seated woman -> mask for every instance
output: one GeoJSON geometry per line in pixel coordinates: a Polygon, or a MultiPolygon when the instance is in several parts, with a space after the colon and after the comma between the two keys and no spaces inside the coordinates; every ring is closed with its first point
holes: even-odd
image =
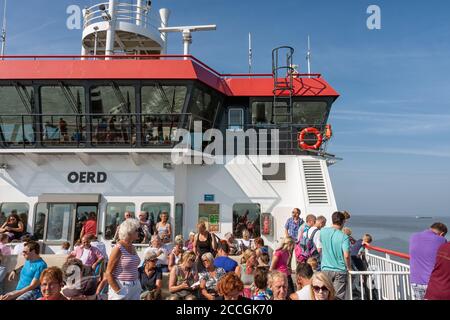
{"type": "Polygon", "coordinates": [[[0,228],[0,233],[4,233],[8,235],[9,241],[18,240],[22,237],[24,230],[24,225],[17,213],[11,213],[7,220],[0,228]]]}
{"type": "Polygon", "coordinates": [[[190,232],[189,235],[189,239],[186,241],[184,247],[185,245],[185,250],[188,250],[193,251],[194,239],[196,234],[194,233],[196,232],[190,232]]]}
{"type": "Polygon", "coordinates": [[[179,264],[174,266],[170,272],[169,283],[169,292],[171,293],[170,300],[190,300],[195,299],[195,294],[199,284],[194,283],[198,280],[198,276],[194,269],[194,263],[196,259],[196,255],[191,251],[186,251],[183,255],[181,260],[179,264]]]}
{"type": "Polygon", "coordinates": [[[43,296],[37,300],[68,300],[61,294],[61,290],[64,285],[63,280],[63,272],[57,267],[53,266],[53,267],[48,268],[43,271],[40,277],[40,287],[42,295],[43,296]]]}
{"type": "Polygon", "coordinates": [[[141,284],[142,292],[140,296],[141,300],[161,300],[162,275],[163,276],[161,269],[156,266],[156,263],[158,259],[156,253],[152,252],[148,252],[144,258],[144,264],[142,267],[138,268],[140,284],[141,284]]]}
{"type": "Polygon", "coordinates": [[[201,259],[205,268],[204,272],[200,273],[199,277],[200,281],[200,289],[201,295],[205,298],[209,300],[215,300],[217,296],[217,283],[220,279],[226,273],[224,269],[220,268],[216,268],[214,265],[214,258],[212,254],[208,252],[202,255],[201,259]]]}
{"type": "Polygon", "coordinates": [[[184,252],[183,245],[183,241],[184,243],[183,236],[179,235],[175,237],[175,245],[168,258],[169,262],[168,263],[168,268],[170,272],[174,266],[178,264],[184,252]]]}
{"type": "Polygon", "coordinates": [[[247,249],[244,253],[241,259],[241,273],[240,278],[244,285],[244,296],[250,299],[251,295],[251,286],[254,281],[254,276],[258,263],[255,252],[249,249],[247,249]]]}

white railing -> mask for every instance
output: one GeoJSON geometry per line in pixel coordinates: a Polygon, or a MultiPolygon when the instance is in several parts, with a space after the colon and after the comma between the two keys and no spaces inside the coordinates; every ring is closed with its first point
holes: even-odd
{"type": "Polygon", "coordinates": [[[410,269],[409,265],[391,259],[391,255],[404,259],[410,259],[407,255],[374,247],[369,247],[365,249],[365,254],[368,265],[367,271],[353,271],[349,272],[348,283],[348,298],[351,300],[413,300],[413,296],[411,291],[410,278],[410,269]],[[384,253],[384,257],[369,252],[372,250],[384,253]]]}
{"type": "MultiPolygon", "coordinates": [[[[116,3],[115,18],[118,21],[122,21],[137,25],[145,28],[150,29],[158,30],[161,24],[160,18],[154,17],[150,17],[150,13],[146,7],[140,7],[134,4],[126,3],[116,3]]],[[[100,3],[86,9],[86,13],[84,17],[84,28],[96,23],[104,21],[102,15],[103,11],[99,9],[99,5],[104,5],[107,11],[110,4],[106,2],[104,3],[100,3]]]]}

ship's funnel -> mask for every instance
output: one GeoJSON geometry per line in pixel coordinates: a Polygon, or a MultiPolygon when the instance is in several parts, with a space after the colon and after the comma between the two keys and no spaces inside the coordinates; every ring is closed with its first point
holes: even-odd
{"type": "MultiPolygon", "coordinates": [[[[159,12],[161,20],[161,26],[162,28],[166,28],[168,26],[168,22],[170,14],[171,13],[169,9],[165,8],[163,8],[159,10],[159,12]]],[[[161,36],[164,42],[163,54],[167,54],[167,32],[161,32],[161,36]]]]}

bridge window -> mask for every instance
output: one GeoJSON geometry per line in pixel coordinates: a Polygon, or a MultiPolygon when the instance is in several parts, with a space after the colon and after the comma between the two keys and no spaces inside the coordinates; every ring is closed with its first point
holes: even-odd
{"type": "Polygon", "coordinates": [[[177,129],[180,125],[181,118],[180,114],[183,108],[187,93],[187,86],[165,86],[157,84],[153,86],[148,86],[142,87],[142,140],[144,144],[157,145],[166,145],[176,141],[175,140],[177,129]]]}
{"type": "Polygon", "coordinates": [[[153,114],[176,113],[181,113],[186,98],[187,92],[187,86],[173,86],[157,84],[153,86],[143,86],[141,91],[142,101],[142,114],[153,114]]]}
{"type": "Polygon", "coordinates": [[[324,124],[327,118],[328,114],[328,106],[326,102],[303,102],[297,101],[293,103],[293,122],[296,124],[301,124],[309,126],[315,126],[324,124]]]}
{"type": "Polygon", "coordinates": [[[35,137],[33,127],[33,119],[31,115],[34,111],[35,105],[33,88],[30,86],[25,86],[18,84],[14,86],[0,86],[0,141],[8,145],[31,144],[35,142],[35,137]]]}
{"type": "Polygon", "coordinates": [[[228,118],[228,130],[235,131],[243,130],[244,128],[244,112],[242,108],[231,108],[229,109],[228,118]]]}
{"type": "Polygon", "coordinates": [[[125,219],[124,215],[127,211],[132,213],[134,218],[135,206],[133,203],[108,203],[106,211],[105,230],[105,240],[112,240],[116,233],[118,227],[125,219]]]}
{"type": "Polygon", "coordinates": [[[237,238],[242,238],[244,229],[249,232],[250,238],[260,237],[260,219],[261,211],[260,204],[252,203],[237,203],[233,205],[233,235],[237,238]]]}
{"type": "Polygon", "coordinates": [[[272,115],[272,102],[253,102],[252,105],[252,123],[255,124],[265,124],[270,123],[272,115]]]}
{"type": "MultiPolygon", "coordinates": [[[[293,104],[293,119],[292,123],[307,126],[322,125],[325,123],[328,113],[329,108],[327,103],[323,101],[295,101],[293,104]]],[[[252,103],[252,124],[286,123],[289,119],[285,114],[289,113],[286,102],[278,102],[275,113],[273,114],[272,102],[268,101],[256,101],[252,103]]]]}
{"type": "Polygon", "coordinates": [[[135,144],[136,140],[136,116],[132,114],[136,114],[135,95],[135,88],[132,86],[120,86],[113,82],[110,86],[97,86],[91,88],[90,97],[93,116],[92,115],[93,144],[135,144]]]}
{"type": "Polygon", "coordinates": [[[78,144],[86,141],[86,122],[84,114],[85,112],[85,93],[83,87],[69,86],[62,84],[55,86],[45,86],[40,89],[41,98],[43,131],[43,143],[47,145],[54,145],[62,144],[66,145],[73,144],[78,144]]]}
{"type": "MultiPolygon", "coordinates": [[[[192,98],[188,110],[189,113],[192,113],[194,121],[203,121],[203,129],[206,130],[212,127],[214,122],[216,113],[218,110],[220,103],[220,99],[217,93],[211,90],[196,87],[193,89],[192,98]]],[[[193,126],[190,127],[193,129],[193,126]]]]}

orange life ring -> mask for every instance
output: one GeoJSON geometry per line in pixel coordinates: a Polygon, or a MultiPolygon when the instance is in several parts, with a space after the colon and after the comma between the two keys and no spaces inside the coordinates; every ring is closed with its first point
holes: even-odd
{"type": "Polygon", "coordinates": [[[315,150],[319,149],[323,141],[323,139],[322,135],[318,129],[311,127],[303,129],[299,134],[298,132],[298,138],[297,138],[300,149],[307,150],[315,149],[315,150]],[[304,140],[305,139],[305,135],[309,133],[309,134],[313,134],[315,135],[317,140],[315,144],[311,145],[307,144],[304,140]]]}

